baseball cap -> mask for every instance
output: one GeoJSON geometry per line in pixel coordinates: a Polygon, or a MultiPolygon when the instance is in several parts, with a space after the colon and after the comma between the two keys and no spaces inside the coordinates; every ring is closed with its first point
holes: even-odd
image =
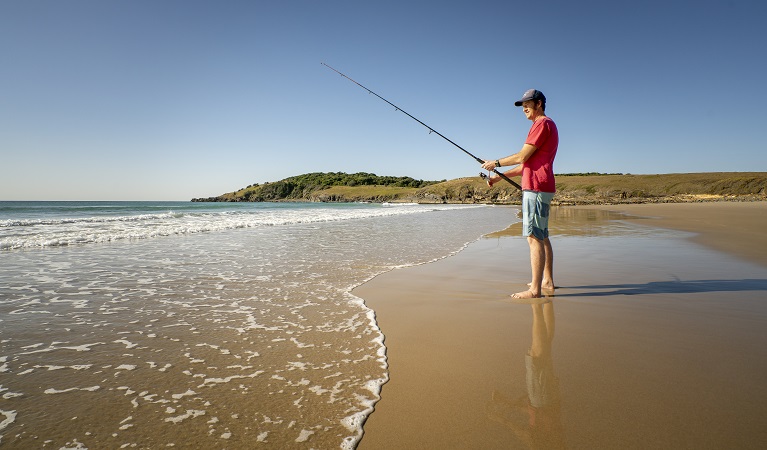
{"type": "Polygon", "coordinates": [[[514,103],[518,107],[522,105],[525,101],[534,100],[539,100],[546,101],[544,94],[540,91],[533,89],[529,89],[523,94],[522,98],[514,103]]]}

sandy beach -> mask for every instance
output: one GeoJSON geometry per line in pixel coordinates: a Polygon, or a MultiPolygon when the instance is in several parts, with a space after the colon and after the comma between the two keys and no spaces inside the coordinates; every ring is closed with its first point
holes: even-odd
{"type": "MultiPolygon", "coordinates": [[[[635,205],[554,208],[551,225],[557,289],[555,296],[528,303],[513,302],[507,295],[523,289],[530,276],[528,249],[518,224],[473,243],[456,255],[430,264],[390,271],[353,290],[374,310],[385,339],[390,378],[365,426],[359,449],[437,448],[761,448],[767,440],[763,419],[767,414],[767,349],[763,344],[767,335],[767,204],[762,202],[635,205]]],[[[517,211],[509,207],[510,223],[517,211]]]]}

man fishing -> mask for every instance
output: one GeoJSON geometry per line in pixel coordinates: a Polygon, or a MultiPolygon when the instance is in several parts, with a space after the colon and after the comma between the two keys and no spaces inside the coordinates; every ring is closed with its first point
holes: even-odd
{"type": "Polygon", "coordinates": [[[555,191],[553,164],[558,145],[558,133],[555,123],[545,115],[545,107],[546,99],[542,92],[532,89],[527,91],[519,101],[515,102],[515,106],[522,106],[526,117],[533,122],[522,150],[516,154],[494,161],[487,161],[479,158],[393,103],[325,63],[321,64],[367,91],[427,128],[482,164],[483,169],[496,172],[496,176],[487,179],[490,185],[502,179],[523,191],[523,235],[527,236],[530,247],[532,274],[530,290],[513,294],[513,298],[539,298],[543,289],[554,290],[553,271],[553,254],[548,234],[549,206],[555,191]],[[504,165],[517,167],[505,173],[494,170],[504,165]],[[522,187],[508,177],[522,175],[522,187]]]}
{"type": "MultiPolygon", "coordinates": [[[[530,89],[524,93],[521,99],[515,102],[516,107],[522,106],[525,116],[533,122],[522,149],[515,154],[492,161],[485,161],[481,168],[491,171],[503,166],[517,166],[503,174],[508,177],[521,176],[523,195],[522,203],[523,217],[523,236],[527,236],[530,252],[532,279],[528,290],[512,294],[512,298],[539,298],[544,290],[549,291],[554,289],[553,270],[553,252],[549,236],[548,224],[550,204],[555,192],[555,179],[553,169],[553,164],[557,151],[559,139],[556,124],[545,114],[546,98],[541,91],[530,89]]],[[[503,178],[493,175],[487,179],[490,186],[503,178]]]]}

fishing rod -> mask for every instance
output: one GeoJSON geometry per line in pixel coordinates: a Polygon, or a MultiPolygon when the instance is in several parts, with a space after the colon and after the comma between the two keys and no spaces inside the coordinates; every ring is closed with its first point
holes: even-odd
{"type": "MultiPolygon", "coordinates": [[[[428,129],[430,133],[434,133],[441,137],[465,153],[473,158],[481,164],[485,164],[485,160],[479,158],[463,148],[431,127],[386,99],[344,74],[323,62],[321,64],[337,73],[380,99],[419,123],[428,129]]],[[[512,180],[504,174],[496,169],[492,171],[521,191],[522,190],[521,186],[512,180]]]]}

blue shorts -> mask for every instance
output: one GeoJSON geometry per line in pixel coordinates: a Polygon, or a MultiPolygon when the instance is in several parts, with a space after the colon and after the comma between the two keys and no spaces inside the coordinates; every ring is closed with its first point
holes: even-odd
{"type": "Polygon", "coordinates": [[[548,226],[548,222],[550,210],[550,203],[555,193],[538,192],[534,191],[523,191],[522,205],[523,217],[523,236],[530,236],[542,240],[548,238],[549,234],[548,226]]]}

